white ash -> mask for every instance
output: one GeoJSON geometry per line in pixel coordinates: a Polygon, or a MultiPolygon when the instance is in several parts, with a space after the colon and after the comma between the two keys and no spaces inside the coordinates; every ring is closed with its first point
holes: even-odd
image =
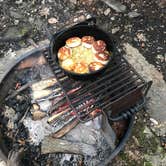
{"type": "MultiPolygon", "coordinates": [[[[57,128],[53,127],[47,123],[48,117],[46,117],[40,120],[32,120],[32,119],[28,117],[24,120],[23,124],[27,127],[29,131],[29,135],[30,139],[32,142],[32,144],[39,145],[40,143],[44,138],[44,137],[48,136],[56,131],[56,129],[57,128]]],[[[83,142],[87,142],[86,140],[90,141],[93,144],[95,144],[95,140],[96,141],[94,137],[95,131],[96,130],[101,128],[101,116],[97,117],[92,121],[86,122],[87,123],[77,125],[77,127],[72,130],[66,135],[69,141],[71,137],[78,141],[79,139],[79,141],[83,140],[83,142]],[[89,137],[85,137],[84,135],[85,134],[89,137]]]]}
{"type": "Polygon", "coordinates": [[[52,103],[51,104],[50,100],[47,100],[43,101],[38,103],[38,104],[40,107],[42,111],[47,112],[50,110],[52,103]]]}
{"type": "Polygon", "coordinates": [[[28,117],[29,118],[26,118],[23,122],[24,125],[26,125],[24,126],[28,128],[29,132],[29,136],[32,144],[39,145],[40,143],[44,138],[45,137],[51,134],[52,132],[53,134],[55,129],[47,123],[48,117],[44,118],[40,120],[35,121],[28,117]]]}
{"type": "Polygon", "coordinates": [[[72,130],[64,136],[65,138],[66,139],[70,141],[83,142],[89,144],[93,144],[91,145],[97,144],[97,140],[100,135],[101,137],[101,133],[100,131],[102,123],[101,120],[102,122],[102,116],[99,116],[94,119],[85,123],[80,123],[72,130]]]}
{"type": "MultiPolygon", "coordinates": [[[[106,136],[103,131],[102,128],[102,115],[101,115],[90,121],[85,123],[81,123],[79,124],[62,138],[63,139],[70,141],[81,142],[89,144],[95,145],[100,148],[108,148],[108,147],[112,149],[114,148],[115,135],[114,131],[109,129],[110,135],[112,136],[108,139],[111,139],[112,144],[111,145],[109,141],[108,143],[106,136]],[[105,147],[101,144],[103,144],[103,139],[106,144],[108,144],[112,147],[110,147],[108,145],[105,147]]],[[[58,129],[52,126],[47,123],[48,117],[46,117],[40,120],[35,121],[28,117],[25,119],[24,119],[23,123],[25,126],[29,131],[30,143],[35,145],[39,145],[45,137],[50,135],[56,132],[57,130],[58,129]]]]}

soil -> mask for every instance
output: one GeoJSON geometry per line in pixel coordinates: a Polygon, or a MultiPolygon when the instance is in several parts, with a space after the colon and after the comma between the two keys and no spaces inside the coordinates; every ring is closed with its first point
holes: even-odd
{"type": "MultiPolygon", "coordinates": [[[[27,39],[31,38],[36,42],[49,38],[50,38],[50,34],[53,34],[69,25],[82,21],[92,16],[97,17],[97,25],[109,33],[114,35],[114,37],[117,46],[121,46],[123,43],[127,42],[131,44],[139,50],[147,60],[148,62],[152,64],[162,73],[165,80],[166,80],[166,60],[165,43],[166,45],[165,36],[166,32],[165,28],[166,22],[166,9],[165,11],[166,4],[166,0],[121,0],[121,3],[127,7],[125,13],[118,13],[103,2],[99,0],[43,0],[39,1],[35,0],[30,1],[20,0],[11,1],[7,0],[0,0],[0,8],[1,6],[0,15],[0,58],[5,56],[9,50],[14,52],[22,48],[28,47],[30,45],[27,39]]],[[[151,166],[151,162],[144,156],[150,154],[152,155],[158,153],[165,155],[164,149],[160,149],[160,141],[154,134],[150,139],[145,135],[144,131],[146,127],[146,117],[141,117],[139,114],[136,127],[134,129],[132,138],[126,146],[124,151],[113,161],[113,165],[124,166],[140,165],[151,166]]]]}

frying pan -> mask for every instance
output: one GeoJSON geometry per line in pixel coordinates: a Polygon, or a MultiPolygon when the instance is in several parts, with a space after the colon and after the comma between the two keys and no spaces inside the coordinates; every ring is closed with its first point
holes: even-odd
{"type": "Polygon", "coordinates": [[[112,39],[112,37],[105,32],[96,25],[96,19],[94,18],[90,18],[90,19],[75,25],[67,29],[61,31],[53,35],[53,36],[50,42],[50,53],[53,59],[57,64],[66,74],[79,78],[83,78],[87,77],[92,78],[90,77],[95,76],[100,73],[105,69],[106,69],[111,61],[113,54],[114,49],[114,45],[112,39]],[[110,57],[109,55],[109,60],[107,64],[104,65],[104,67],[96,71],[90,72],[91,73],[80,74],[70,71],[63,69],[59,63],[59,60],[57,55],[58,53],[59,48],[60,48],[65,45],[65,41],[70,38],[76,36],[81,38],[84,36],[92,36],[97,40],[101,40],[105,41],[107,50],[112,53],[110,57]]]}

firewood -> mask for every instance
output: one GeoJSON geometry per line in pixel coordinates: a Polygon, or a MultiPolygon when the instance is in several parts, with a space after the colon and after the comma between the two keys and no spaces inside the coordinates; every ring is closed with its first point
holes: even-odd
{"type": "Polygon", "coordinates": [[[69,110],[65,110],[61,112],[53,115],[48,119],[48,123],[52,123],[53,122],[59,117],[68,111],[69,110]]]}
{"type": "Polygon", "coordinates": [[[56,78],[51,78],[43,80],[42,80],[33,84],[32,85],[31,87],[33,91],[37,90],[38,91],[45,89],[54,85],[55,85],[56,81],[57,82],[56,78]]]}
{"type": "Polygon", "coordinates": [[[41,148],[41,154],[56,153],[70,153],[75,154],[88,155],[95,156],[97,154],[97,150],[95,145],[86,144],[81,142],[74,142],[66,140],[60,139],[56,139],[51,137],[47,137],[42,141],[41,148]]]}
{"type": "Polygon", "coordinates": [[[18,68],[19,70],[32,67],[36,65],[41,65],[46,64],[46,60],[44,56],[43,55],[39,57],[32,57],[24,60],[19,64],[18,68]]]}

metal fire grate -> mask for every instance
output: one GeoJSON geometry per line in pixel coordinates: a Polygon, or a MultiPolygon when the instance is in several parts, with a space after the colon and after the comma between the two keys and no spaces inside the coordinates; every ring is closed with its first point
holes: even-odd
{"type": "Polygon", "coordinates": [[[77,80],[65,74],[61,68],[56,64],[48,53],[48,50],[46,50],[43,52],[55,75],[58,80],[59,84],[63,90],[66,97],[67,102],[71,108],[77,116],[80,121],[86,121],[92,118],[93,112],[94,110],[100,113],[99,109],[109,114],[109,116],[115,117],[119,116],[121,112],[130,108],[139,102],[143,99],[148,89],[148,86],[143,79],[125,59],[124,57],[118,56],[111,62],[109,67],[105,71],[99,75],[90,79],[77,80]]]}

